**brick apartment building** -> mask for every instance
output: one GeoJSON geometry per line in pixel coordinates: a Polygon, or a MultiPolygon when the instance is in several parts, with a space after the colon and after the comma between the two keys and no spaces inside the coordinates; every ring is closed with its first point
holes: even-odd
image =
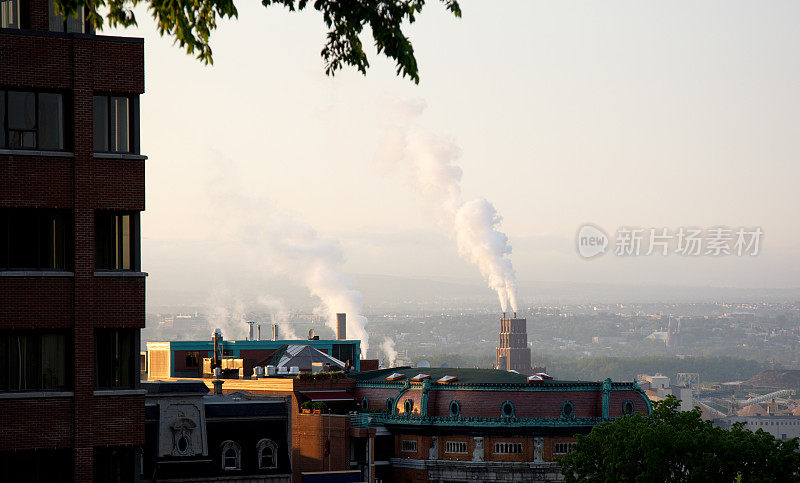
{"type": "Polygon", "coordinates": [[[0,481],[134,481],[144,439],[145,395],[139,388],[137,361],[140,328],[144,327],[145,276],[139,266],[139,214],[144,208],[144,157],[139,154],[138,98],[144,91],[143,40],[95,35],[82,17],[65,19],[56,15],[49,0],[0,0],[0,409],[3,436],[0,440],[0,481]]]}

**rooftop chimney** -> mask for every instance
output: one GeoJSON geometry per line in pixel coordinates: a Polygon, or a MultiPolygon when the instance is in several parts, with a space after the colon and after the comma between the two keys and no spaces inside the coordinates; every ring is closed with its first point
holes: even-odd
{"type": "Polygon", "coordinates": [[[274,341],[279,340],[279,327],[277,323],[273,323],[272,326],[272,340],[274,341]]]}
{"type": "Polygon", "coordinates": [[[337,332],[336,336],[337,340],[346,340],[346,313],[337,313],[337,332]]]}
{"type": "Polygon", "coordinates": [[[251,341],[255,340],[255,326],[256,322],[254,321],[246,321],[249,326],[249,339],[247,339],[251,341]]]}

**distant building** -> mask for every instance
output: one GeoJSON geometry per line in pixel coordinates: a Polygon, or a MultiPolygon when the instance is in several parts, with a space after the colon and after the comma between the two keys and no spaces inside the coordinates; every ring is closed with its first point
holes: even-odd
{"type": "Polygon", "coordinates": [[[680,411],[691,411],[694,407],[693,391],[690,387],[678,386],[670,386],[670,378],[659,373],[652,375],[638,375],[637,379],[649,398],[654,401],[660,401],[671,395],[676,397],[680,402],[680,411]]]}
{"type": "Polygon", "coordinates": [[[754,432],[761,429],[771,434],[776,438],[784,441],[793,438],[800,437],[800,416],[787,415],[781,416],[730,416],[713,420],[713,424],[718,427],[725,429],[730,429],[734,423],[741,422],[745,423],[744,428],[754,432]]]}
{"type": "Polygon", "coordinates": [[[505,315],[501,318],[501,327],[499,341],[499,346],[496,350],[496,368],[502,370],[508,371],[513,370],[521,374],[530,375],[532,371],[531,364],[531,351],[528,346],[528,342],[526,324],[526,318],[518,319],[514,313],[514,318],[506,318],[505,315]]]}

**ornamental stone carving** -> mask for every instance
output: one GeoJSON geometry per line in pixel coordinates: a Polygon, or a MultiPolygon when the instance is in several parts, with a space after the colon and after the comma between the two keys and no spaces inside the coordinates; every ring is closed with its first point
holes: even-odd
{"type": "Polygon", "coordinates": [[[475,448],[473,452],[473,456],[472,461],[484,461],[484,442],[483,437],[474,437],[475,444],[475,448]]]}

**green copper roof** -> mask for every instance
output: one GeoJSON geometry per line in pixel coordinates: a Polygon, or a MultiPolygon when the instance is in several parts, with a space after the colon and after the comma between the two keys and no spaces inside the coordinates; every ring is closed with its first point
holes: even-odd
{"type": "Polygon", "coordinates": [[[430,375],[432,383],[446,375],[458,377],[458,383],[526,383],[527,374],[517,374],[512,372],[489,369],[459,368],[415,368],[401,367],[399,368],[382,369],[374,371],[362,372],[357,374],[351,375],[357,382],[374,382],[385,381],[387,376],[393,373],[400,373],[406,375],[405,381],[421,373],[430,375]]]}

